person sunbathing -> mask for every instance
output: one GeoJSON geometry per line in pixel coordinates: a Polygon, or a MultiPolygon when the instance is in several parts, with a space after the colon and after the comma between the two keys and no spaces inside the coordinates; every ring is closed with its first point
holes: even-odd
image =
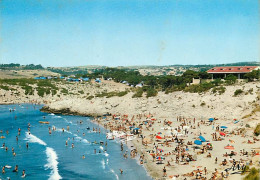
{"type": "Polygon", "coordinates": [[[255,142],[253,142],[249,140],[248,139],[248,144],[253,144],[255,142]]]}
{"type": "Polygon", "coordinates": [[[211,153],[209,152],[207,156],[209,158],[211,158],[211,153]]]}
{"type": "Polygon", "coordinates": [[[224,161],[222,161],[221,165],[226,166],[227,164],[227,160],[225,158],[224,161]]]}
{"type": "Polygon", "coordinates": [[[228,156],[227,151],[224,155],[223,153],[223,157],[228,157],[229,155],[228,156]]]}

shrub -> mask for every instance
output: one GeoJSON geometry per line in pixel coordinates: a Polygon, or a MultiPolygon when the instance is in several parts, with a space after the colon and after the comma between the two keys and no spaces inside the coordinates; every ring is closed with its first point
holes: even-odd
{"type": "Polygon", "coordinates": [[[9,89],[9,87],[8,86],[0,85],[0,89],[2,89],[8,91],[9,89]]]}
{"type": "Polygon", "coordinates": [[[25,85],[27,86],[22,86],[22,89],[26,90],[25,91],[25,95],[33,95],[34,90],[32,90],[34,89],[30,86],[25,85]]]}
{"type": "Polygon", "coordinates": [[[66,94],[68,94],[68,90],[64,88],[62,88],[61,93],[66,94]]]}
{"type": "Polygon", "coordinates": [[[246,124],[245,127],[250,128],[250,125],[248,124],[246,124]]]}
{"type": "Polygon", "coordinates": [[[213,95],[214,94],[218,93],[220,95],[224,93],[226,89],[225,87],[221,86],[219,87],[214,87],[212,90],[213,95]]]}
{"type": "Polygon", "coordinates": [[[94,96],[91,96],[87,97],[88,100],[90,100],[94,98],[94,96]]]}
{"type": "Polygon", "coordinates": [[[259,180],[259,169],[256,169],[254,166],[252,169],[251,167],[249,174],[243,179],[246,180],[259,180]]]}
{"type": "Polygon", "coordinates": [[[258,124],[255,129],[254,131],[254,135],[259,136],[260,134],[260,124],[258,124]]]}
{"type": "Polygon", "coordinates": [[[82,90],[81,91],[77,91],[79,92],[77,93],[84,94],[84,91],[82,90]]]}
{"type": "Polygon", "coordinates": [[[253,88],[250,88],[248,91],[248,93],[252,94],[253,92],[253,88]]]}
{"type": "Polygon", "coordinates": [[[244,166],[246,167],[242,170],[242,174],[244,174],[249,171],[250,167],[249,169],[249,166],[244,166]]]}
{"type": "Polygon", "coordinates": [[[115,92],[104,92],[97,94],[96,93],[96,97],[104,97],[109,98],[114,96],[118,96],[121,97],[127,94],[129,92],[127,91],[123,91],[119,92],[113,91],[115,92]]]}
{"type": "Polygon", "coordinates": [[[157,96],[158,92],[154,89],[152,88],[148,88],[146,94],[147,92],[146,96],[147,98],[150,97],[157,96]]]}
{"type": "Polygon", "coordinates": [[[201,106],[205,106],[206,104],[207,103],[203,102],[199,105],[201,106]]]}
{"type": "Polygon", "coordinates": [[[229,74],[225,79],[225,83],[228,85],[235,84],[235,83],[237,79],[237,77],[231,74],[229,74]]]}
{"type": "Polygon", "coordinates": [[[131,97],[134,98],[142,97],[143,91],[143,89],[142,88],[138,88],[136,91],[136,93],[131,97]]]}
{"type": "Polygon", "coordinates": [[[238,89],[234,92],[234,96],[238,96],[239,94],[243,93],[243,90],[242,89],[238,89]]]}
{"type": "Polygon", "coordinates": [[[186,92],[197,93],[205,92],[212,88],[213,87],[215,86],[211,83],[206,83],[208,82],[196,85],[193,85],[186,87],[184,91],[186,92]]]}

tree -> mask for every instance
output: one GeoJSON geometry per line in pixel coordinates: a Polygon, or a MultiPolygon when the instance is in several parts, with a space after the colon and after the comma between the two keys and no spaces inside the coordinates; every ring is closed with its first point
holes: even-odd
{"type": "Polygon", "coordinates": [[[235,83],[237,79],[237,77],[231,74],[229,74],[225,79],[227,84],[229,84],[230,85],[235,83]]]}
{"type": "Polygon", "coordinates": [[[260,77],[260,70],[253,70],[252,72],[245,74],[244,78],[245,77],[247,79],[249,80],[247,81],[254,81],[254,79],[259,79],[260,77]]]}

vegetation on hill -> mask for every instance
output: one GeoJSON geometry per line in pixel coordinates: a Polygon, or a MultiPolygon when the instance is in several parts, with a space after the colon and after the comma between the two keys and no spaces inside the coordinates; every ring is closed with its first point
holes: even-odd
{"type": "Polygon", "coordinates": [[[0,79],[0,87],[1,89],[10,90],[16,90],[13,88],[8,87],[11,85],[13,85],[20,86],[25,92],[26,95],[33,95],[35,90],[37,91],[38,95],[42,97],[49,94],[55,95],[59,89],[53,84],[51,80],[44,80],[26,79],[0,79]]]}
{"type": "Polygon", "coordinates": [[[9,64],[0,64],[0,69],[13,70],[34,70],[45,69],[41,66],[43,65],[37,65],[31,64],[25,65],[21,65],[17,63],[11,63],[9,64]]]}

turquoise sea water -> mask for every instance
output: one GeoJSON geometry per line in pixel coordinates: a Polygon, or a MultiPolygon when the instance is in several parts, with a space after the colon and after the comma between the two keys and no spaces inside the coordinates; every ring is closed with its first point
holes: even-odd
{"type": "Polygon", "coordinates": [[[0,140],[0,148],[4,143],[8,148],[7,152],[4,147],[0,149],[0,163],[1,171],[3,166],[9,165],[12,168],[6,170],[5,174],[0,173],[0,179],[33,179],[37,180],[46,179],[73,179],[77,180],[84,179],[94,180],[131,179],[150,180],[151,178],[146,173],[144,168],[137,164],[136,159],[127,158],[123,158],[123,153],[127,149],[126,145],[121,153],[120,143],[115,141],[107,141],[109,145],[94,145],[90,142],[99,141],[106,142],[106,130],[103,128],[91,122],[91,117],[69,116],[57,115],[40,112],[41,106],[36,106],[29,104],[21,105],[0,105],[0,130],[4,131],[0,135],[7,138],[0,140]],[[50,136],[48,128],[55,126],[56,130],[50,136]],[[102,129],[100,134],[92,131],[92,127],[102,129]],[[26,178],[21,178],[22,170],[26,170],[26,178]],[[51,124],[40,124],[39,121],[49,121],[51,124]],[[16,164],[18,167],[18,172],[12,172],[16,164]],[[31,123],[30,130],[31,134],[28,133],[28,123],[31,123]],[[16,154],[15,158],[12,154],[12,146],[16,154]],[[124,172],[120,174],[119,168],[122,168],[124,172]],[[21,132],[18,136],[18,128],[21,128],[21,132]],[[16,110],[11,112],[8,110],[11,108],[16,110]],[[65,145],[66,140],[68,140],[68,146],[65,145]],[[27,141],[29,146],[27,150],[26,146],[27,141]],[[66,132],[61,132],[63,127],[66,132]],[[68,125],[70,130],[66,131],[68,125]],[[72,148],[72,143],[76,146],[72,148]],[[83,154],[86,158],[82,159],[83,154]],[[93,152],[96,148],[96,154],[93,152]],[[18,141],[15,140],[17,135],[18,141]],[[82,120],[82,124],[78,123],[82,120]],[[90,126],[90,130],[86,129],[90,126]],[[9,134],[5,133],[9,130],[9,134]],[[47,118],[43,119],[44,115],[47,118]]]}

